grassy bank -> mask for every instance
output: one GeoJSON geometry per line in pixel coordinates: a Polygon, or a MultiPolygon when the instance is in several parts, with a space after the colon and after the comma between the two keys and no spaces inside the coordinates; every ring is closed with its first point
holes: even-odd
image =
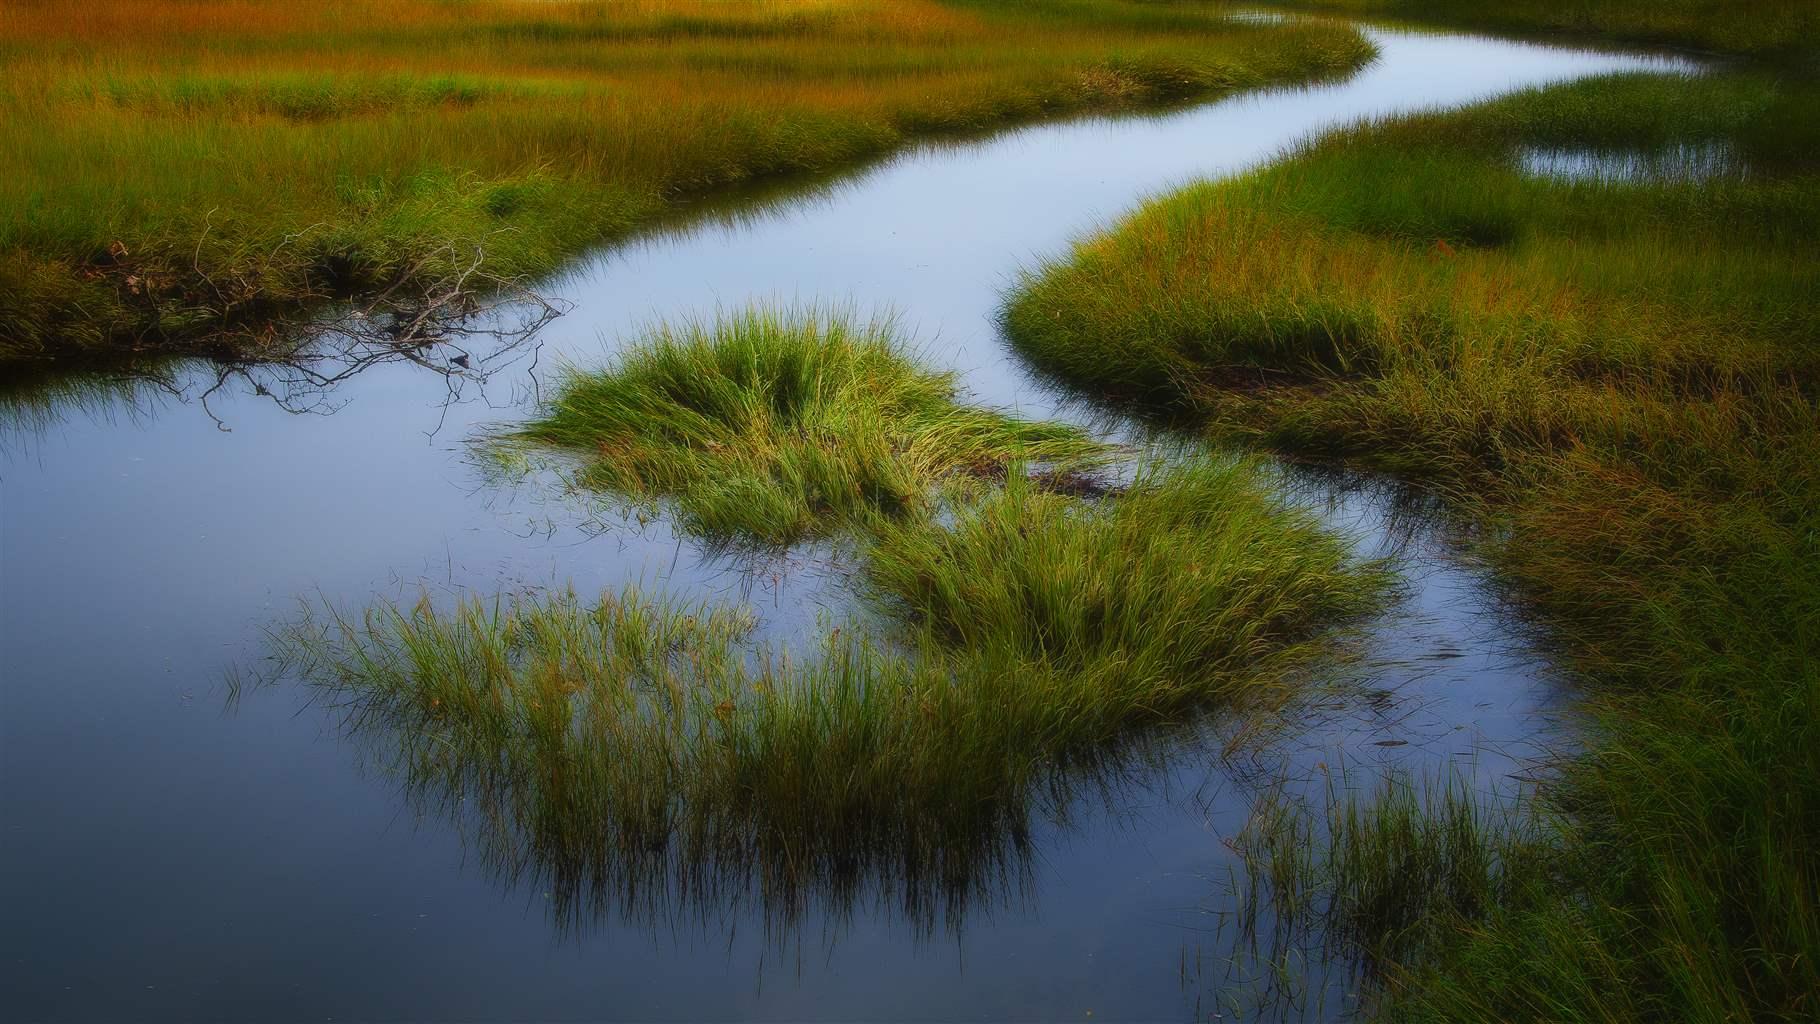
{"type": "MultiPolygon", "coordinates": [[[[1148,466],[1118,495],[1087,498],[1043,487],[1012,460],[996,486],[931,470],[982,458],[980,437],[1065,434],[954,407],[945,381],[909,364],[885,336],[844,324],[747,316],[708,332],[659,332],[611,371],[573,375],[555,404],[562,447],[625,445],[621,409],[653,418],[641,438],[675,447],[634,467],[677,461],[693,467],[660,483],[686,516],[718,502],[722,481],[761,480],[784,523],[844,529],[859,551],[858,589],[870,611],[802,649],[750,642],[751,614],[719,605],[675,605],[628,590],[587,605],[570,593],[446,609],[381,605],[356,619],[330,611],[281,634],[287,661],[432,804],[473,808],[499,860],[552,882],[563,914],[587,914],[601,897],[651,909],[673,892],[719,911],[756,886],[773,921],[787,925],[810,902],[887,898],[920,923],[951,919],[1015,867],[1035,814],[1062,811],[1074,789],[1142,759],[1173,730],[1218,707],[1276,700],[1337,626],[1376,607],[1388,585],[1383,567],[1354,563],[1344,543],[1269,495],[1257,466],[1234,461],[1148,466]],[[869,452],[893,487],[846,492],[843,473],[779,481],[797,446],[826,438],[772,427],[809,407],[889,409],[904,385],[924,402],[895,417],[913,430],[894,451],[869,452]],[[745,446],[724,432],[728,409],[760,421],[745,446]],[[847,402],[853,388],[883,386],[870,402],[847,402]],[[920,430],[918,418],[967,429],[920,430]],[[673,378],[669,366],[713,369],[673,378]]],[[[779,540],[760,506],[728,524],[758,540],[779,540]]],[[[641,497],[653,487],[643,476],[611,474],[598,482],[641,497]]]]}
{"type": "MultiPolygon", "coordinates": [[[[1018,348],[1048,372],[1093,396],[1189,423],[1219,438],[1383,468],[1427,483],[1484,526],[1482,552],[1543,620],[1586,682],[1592,741],[1546,798],[1564,813],[1550,843],[1523,845],[1525,881],[1465,910],[1439,908],[1445,929],[1394,966],[1389,1015],[1420,1019],[1755,1019],[1811,1017],[1820,985],[1820,695],[1820,410],[1815,401],[1820,295],[1820,92],[1803,77],[1742,70],[1693,78],[1618,76],[1522,94],[1457,113],[1418,116],[1341,131],[1249,176],[1168,195],[1026,279],[1006,305],[1003,324],[1018,348]]],[[[1503,839],[1482,835],[1489,864],[1503,839]]]]}
{"type": "Polygon", "coordinates": [[[437,288],[478,263],[473,281],[512,282],[549,271],[588,244],[620,234],[694,196],[757,177],[834,169],[929,134],[970,132],[1070,111],[1126,109],[1198,95],[1347,73],[1369,56],[1369,47],[1348,28],[1234,25],[1216,7],[1073,0],[1004,4],[643,0],[637,3],[409,0],[291,4],[258,0],[152,0],[134,5],[25,0],[0,9],[0,246],[0,360],[45,359],[88,352],[214,344],[258,352],[269,320],[317,297],[437,288]]]}

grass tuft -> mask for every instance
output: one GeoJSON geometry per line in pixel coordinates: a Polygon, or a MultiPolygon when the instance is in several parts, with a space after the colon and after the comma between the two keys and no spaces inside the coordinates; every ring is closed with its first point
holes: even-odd
{"type": "Polygon", "coordinates": [[[1031,423],[961,404],[953,374],[924,369],[888,320],[861,321],[847,313],[750,309],[709,322],[654,327],[626,351],[611,370],[566,372],[542,418],[515,432],[510,441],[583,454],[582,485],[638,499],[670,499],[691,531],[718,541],[774,546],[829,532],[862,516],[903,514],[928,506],[943,479],[959,473],[990,474],[1015,458],[1081,464],[1103,459],[1107,450],[1075,429],[1057,424],[1031,423]]]}

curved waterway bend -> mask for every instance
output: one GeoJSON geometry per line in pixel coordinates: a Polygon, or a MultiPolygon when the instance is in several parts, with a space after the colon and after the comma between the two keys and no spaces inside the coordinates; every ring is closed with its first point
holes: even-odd
{"type": "MultiPolygon", "coordinates": [[[[1050,124],[963,146],[928,146],[804,193],[602,252],[554,286],[576,308],[544,333],[540,355],[447,406],[445,381],[409,365],[380,365],[339,385],[322,415],[293,415],[240,379],[198,404],[206,376],[190,375],[188,402],[142,390],[134,401],[51,399],[0,450],[0,907],[0,1004],[19,1019],[383,1018],[542,1019],[1184,1019],[1214,1008],[1221,938],[1212,931],[1229,856],[1218,839],[1245,821],[1252,789],[1212,752],[1180,757],[1168,779],[1042,833],[1027,873],[952,928],[923,936],[888,905],[804,922],[796,938],[779,940],[749,906],[556,922],[537,877],[511,879],[452,817],[408,803],[324,712],[291,690],[264,690],[223,714],[223,671],[258,655],[263,630],[311,592],[348,607],[419,588],[485,593],[571,581],[584,593],[629,581],[752,602],[774,630],[797,631],[843,599],[838,577],[806,551],[755,574],[707,555],[662,523],[602,530],[534,482],[506,492],[474,468],[464,439],[485,424],[515,418],[558,358],[593,365],[640,322],[762,301],[830,301],[898,311],[933,361],[958,369],[975,399],[1033,416],[1068,415],[995,338],[990,318],[1015,269],[1180,180],[1240,171],[1333,124],[1602,72],[1684,65],[1465,37],[1374,32],[1382,59],[1342,85],[1240,97],[1163,116],[1050,124]]],[[[1480,582],[1422,530],[1400,536],[1386,502],[1309,485],[1301,492],[1368,550],[1402,540],[1412,596],[1374,628],[1357,666],[1359,691],[1252,768],[1265,773],[1342,758],[1425,767],[1470,760],[1495,777],[1516,766],[1546,724],[1547,676],[1480,582]]],[[[1316,1016],[1344,1010],[1342,994],[1316,1016]]]]}

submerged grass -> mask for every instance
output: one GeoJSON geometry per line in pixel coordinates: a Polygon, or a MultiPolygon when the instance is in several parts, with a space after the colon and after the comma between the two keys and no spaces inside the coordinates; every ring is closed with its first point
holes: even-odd
{"type": "MultiPolygon", "coordinates": [[[[1820,93],[1802,76],[1741,69],[1695,77],[1623,75],[1525,93],[1456,113],[1421,115],[1339,131],[1252,175],[1171,194],[1028,277],[1005,306],[1004,326],[1018,348],[1055,376],[1094,395],[1278,450],[1381,467],[1425,482],[1484,525],[1483,553],[1545,622],[1588,684],[1589,746],[1543,794],[1552,827],[1507,857],[1496,829],[1451,830],[1445,808],[1413,816],[1400,804],[1334,825],[1363,863],[1387,863],[1401,843],[1438,843],[1547,881],[1493,887],[1470,907],[1429,907],[1419,885],[1357,902],[1360,936],[1431,935],[1393,948],[1385,1016],[1413,1019],[1809,1019],[1820,1005],[1820,648],[1820,405],[1815,404],[1820,284],[1820,93]],[[1621,157],[1715,144],[1740,161],[1738,173],[1571,178],[1526,168],[1522,154],[1546,148],[1621,157]]],[[[1343,860],[1338,877],[1364,877],[1343,860]]]]}
{"type": "Polygon", "coordinates": [[[1002,490],[965,496],[953,515],[880,520],[868,547],[866,590],[894,626],[837,627],[806,653],[746,641],[752,618],[737,609],[669,604],[628,590],[588,606],[569,593],[443,610],[380,605],[356,621],[333,613],[284,631],[290,664],[363,729],[380,732],[414,788],[479,810],[516,852],[503,859],[534,861],[570,904],[588,908],[603,890],[633,904],[668,890],[717,899],[756,882],[774,923],[789,925],[813,896],[846,907],[856,895],[888,893],[913,920],[957,922],[967,903],[1014,865],[1036,813],[1063,813],[1071,791],[1145,756],[1146,742],[1221,704],[1269,699],[1322,644],[1324,630],[1375,607],[1387,582],[1381,567],[1352,563],[1342,543],[1262,494],[1254,465],[1207,463],[1146,471],[1124,495],[1098,504],[1042,491],[1014,471],[1002,490]]]}
{"type": "Polygon", "coordinates": [[[1347,970],[1353,983],[1381,981],[1404,964],[1439,955],[1465,930],[1481,925],[1491,910],[1534,900],[1537,893],[1563,881],[1552,874],[1550,825],[1499,799],[1482,797],[1464,776],[1424,782],[1398,773],[1360,789],[1347,771],[1326,773],[1324,790],[1306,796],[1270,791],[1254,805],[1249,821],[1230,843],[1241,860],[1232,882],[1240,931],[1259,961],[1276,964],[1306,955],[1347,970]]]}
{"type": "Polygon", "coordinates": [[[249,324],[316,297],[428,288],[479,261],[489,280],[543,274],[587,244],[622,233],[696,195],[759,177],[840,167],[930,133],[968,132],[1069,111],[1125,109],[1203,94],[1345,74],[1370,57],[1370,47],[1348,27],[1240,25],[1221,8],[1083,0],[998,4],[837,0],[640,0],[636,3],[401,0],[291,4],[261,0],[150,0],[129,4],[29,0],[0,7],[0,359],[66,358],[90,350],[194,344],[230,328],[251,344],[249,324]]]}
{"type": "Polygon", "coordinates": [[[607,371],[568,370],[542,418],[516,432],[512,441],[583,454],[582,484],[637,499],[671,499],[689,530],[722,542],[780,545],[833,530],[864,514],[899,514],[929,503],[942,479],[956,473],[999,471],[1013,458],[1078,463],[1102,459],[1106,450],[1077,430],[1057,424],[1031,423],[960,403],[954,376],[921,367],[888,320],[861,321],[844,312],[784,312],[755,308],[710,322],[654,326],[607,371]]]}

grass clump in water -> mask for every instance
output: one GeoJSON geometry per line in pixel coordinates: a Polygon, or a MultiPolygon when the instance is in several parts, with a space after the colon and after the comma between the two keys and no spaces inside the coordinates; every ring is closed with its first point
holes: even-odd
{"type": "Polygon", "coordinates": [[[1259,493],[1256,468],[1243,463],[1148,471],[1124,496],[1098,504],[1044,492],[1015,472],[1001,491],[965,494],[951,521],[932,515],[881,520],[869,549],[868,590],[888,624],[836,629],[805,652],[747,640],[751,620],[736,609],[663,603],[629,590],[588,606],[569,593],[443,610],[379,605],[359,621],[332,614],[283,633],[293,666],[363,729],[377,729],[415,790],[478,809],[513,863],[531,862],[583,908],[598,890],[658,900],[670,886],[711,901],[756,883],[768,910],[790,921],[814,894],[838,901],[887,893],[919,921],[955,915],[1015,864],[1036,814],[1063,812],[1072,789],[1146,753],[1146,741],[1228,702],[1271,699],[1339,621],[1375,607],[1387,582],[1379,566],[1353,564],[1343,543],[1259,493]]]}
{"type": "MultiPolygon", "coordinates": [[[[1124,695],[1124,700],[1162,716],[1235,683],[1243,683],[1253,662],[1335,622],[1355,618],[1379,602],[1388,579],[1380,567],[1349,566],[1344,546],[1309,516],[1268,495],[1263,471],[1251,465],[1201,460],[1143,469],[1128,491],[1095,503],[1044,491],[1018,471],[1009,474],[1004,488],[958,506],[948,527],[913,520],[879,525],[866,554],[869,583],[935,643],[973,656],[985,652],[1088,678],[1083,685],[1124,695]]],[[[1112,718],[1129,718],[1131,708],[1121,703],[1112,718]]],[[[1065,707],[1072,701],[1037,701],[1065,707]]]]}
{"type": "Polygon", "coordinates": [[[1809,80],[1744,69],[1695,77],[1622,75],[1525,93],[1456,113],[1421,115],[1339,131],[1250,176],[1168,195],[1026,280],[1007,305],[1003,323],[1020,350],[1061,379],[1100,397],[1195,423],[1217,436],[1389,469],[1425,481],[1485,526],[1483,553],[1543,621],[1586,683],[1589,743],[1541,797],[1561,824],[1522,852],[1546,883],[1496,889],[1472,914],[1430,913],[1414,886],[1398,895],[1411,920],[1438,915],[1445,938],[1398,946],[1385,1015],[1401,1019],[1806,1019],[1820,990],[1820,646],[1820,409],[1813,399],[1820,380],[1820,167],[1815,161],[1820,99],[1809,80]],[[1622,153],[1717,145],[1743,162],[1743,173],[1583,180],[1527,173],[1521,155],[1535,147],[1622,153]]]}
{"type": "Polygon", "coordinates": [[[1069,426],[1023,421],[960,403],[954,376],[920,366],[889,321],[861,321],[845,313],[785,313],[755,308],[707,323],[655,327],[606,371],[569,370],[542,418],[515,433],[514,441],[584,453],[581,484],[635,498],[671,500],[689,530],[719,541],[778,545],[823,533],[863,516],[901,514],[928,504],[942,479],[958,472],[999,470],[1013,458],[1080,463],[1104,457],[1104,448],[1069,426]]]}
{"type": "MultiPolygon", "coordinates": [[[[1550,823],[1497,797],[1484,797],[1463,776],[1424,782],[1396,772],[1375,785],[1357,789],[1348,772],[1325,773],[1325,790],[1299,797],[1277,787],[1258,800],[1246,825],[1230,843],[1239,860],[1231,877],[1238,927],[1258,962],[1269,964],[1310,956],[1350,972],[1348,988],[1409,982],[1402,965],[1442,955],[1462,931],[1481,927],[1497,909],[1536,905],[1540,895],[1563,881],[1553,875],[1550,823]]],[[[1394,1011],[1368,996],[1365,1007],[1394,1011]]]]}
{"type": "Polygon", "coordinates": [[[402,774],[409,791],[431,805],[472,807],[493,863],[549,885],[560,915],[582,924],[604,899],[635,911],[656,909],[671,890],[706,907],[735,902],[756,885],[774,918],[789,922],[816,889],[848,901],[869,885],[901,895],[906,912],[925,922],[944,906],[956,911],[1015,851],[1015,807],[993,799],[1000,777],[946,770],[927,759],[951,752],[932,739],[919,703],[952,689],[937,667],[921,667],[860,637],[834,638],[802,659],[748,644],[754,618],[742,608],[672,603],[629,588],[590,605],[565,592],[489,604],[470,599],[448,610],[380,604],[356,620],[334,613],[295,625],[281,634],[291,667],[347,713],[347,722],[402,774]]]}

